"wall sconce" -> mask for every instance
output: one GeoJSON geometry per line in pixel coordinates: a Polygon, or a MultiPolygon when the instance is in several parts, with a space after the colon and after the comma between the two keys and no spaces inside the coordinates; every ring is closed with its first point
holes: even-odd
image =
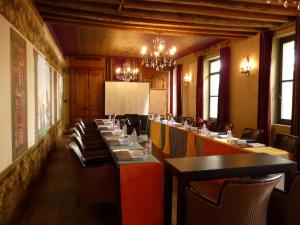
{"type": "Polygon", "coordinates": [[[241,67],[241,72],[242,74],[249,75],[252,68],[252,66],[250,62],[249,55],[245,56],[244,56],[242,60],[241,67]]]}
{"type": "Polygon", "coordinates": [[[188,85],[189,85],[192,80],[192,75],[190,73],[186,73],[183,78],[184,83],[188,85]]]}

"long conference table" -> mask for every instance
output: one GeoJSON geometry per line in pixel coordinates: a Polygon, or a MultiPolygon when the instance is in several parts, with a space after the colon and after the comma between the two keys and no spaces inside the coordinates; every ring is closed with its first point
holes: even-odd
{"type": "Polygon", "coordinates": [[[196,131],[187,130],[180,126],[175,126],[157,121],[153,120],[150,120],[150,136],[153,144],[156,148],[161,149],[165,156],[172,158],[175,157],[193,157],[198,156],[221,155],[231,154],[252,153],[265,153],[280,156],[284,158],[289,158],[289,153],[283,150],[282,150],[268,146],[262,147],[256,147],[246,148],[235,145],[227,142],[227,138],[213,138],[204,135],[196,131]]]}
{"type": "MultiPolygon", "coordinates": [[[[120,135],[116,135],[109,131],[99,131],[105,141],[112,156],[117,169],[119,179],[120,197],[119,195],[120,203],[121,225],[164,225],[164,169],[162,163],[160,162],[152,155],[148,157],[144,158],[126,160],[121,160],[116,156],[116,152],[118,151],[127,149],[131,151],[140,150],[144,148],[138,143],[132,143],[129,145],[117,145],[112,143],[124,137],[120,135]]],[[[112,125],[102,125],[102,127],[109,127],[112,125]]]]}

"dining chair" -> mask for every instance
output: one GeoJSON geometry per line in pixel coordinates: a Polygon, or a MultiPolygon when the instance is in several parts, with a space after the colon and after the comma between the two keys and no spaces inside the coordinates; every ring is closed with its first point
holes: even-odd
{"type": "Polygon", "coordinates": [[[258,129],[249,128],[245,128],[242,133],[240,138],[243,139],[245,139],[253,141],[260,143],[262,138],[262,130],[258,129]]]}
{"type": "Polygon", "coordinates": [[[217,199],[214,200],[197,191],[189,185],[186,188],[186,200],[185,202],[186,206],[185,210],[186,214],[186,225],[266,225],[267,221],[267,212],[269,200],[273,189],[280,179],[280,174],[275,176],[258,179],[252,179],[226,180],[223,184],[217,199]]]}
{"type": "Polygon", "coordinates": [[[109,157],[110,157],[110,154],[105,144],[103,145],[89,145],[84,143],[82,139],[78,134],[74,133],[72,136],[72,141],[76,143],[79,148],[81,152],[84,156],[95,156],[100,155],[104,156],[105,155],[109,157]]]}
{"type": "Polygon", "coordinates": [[[286,151],[289,152],[290,155],[290,159],[296,161],[298,165],[298,170],[300,170],[300,138],[297,136],[290,135],[286,134],[277,133],[274,141],[272,145],[273,147],[281,149],[286,151]]]}
{"type": "Polygon", "coordinates": [[[80,182],[80,198],[79,200],[80,204],[80,208],[96,204],[107,203],[117,203],[117,180],[116,169],[113,163],[112,157],[109,159],[105,157],[84,157],[81,152],[78,146],[74,141],[69,144],[70,151],[72,155],[75,166],[79,174],[80,182]]]}
{"type": "Polygon", "coordinates": [[[268,215],[268,225],[300,225],[300,172],[297,172],[293,178],[287,192],[276,189],[273,190],[270,200],[268,215]]]}

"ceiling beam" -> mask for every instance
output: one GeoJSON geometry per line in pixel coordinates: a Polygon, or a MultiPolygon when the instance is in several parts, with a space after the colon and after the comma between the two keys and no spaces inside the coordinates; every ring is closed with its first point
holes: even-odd
{"type": "Polygon", "coordinates": [[[242,26],[262,28],[269,28],[281,25],[281,23],[246,20],[227,19],[215,17],[211,17],[195,15],[185,14],[154,12],[145,11],[139,10],[124,10],[120,12],[113,8],[105,6],[99,7],[101,6],[96,7],[95,5],[73,3],[64,1],[62,2],[55,2],[47,0],[43,0],[36,3],[37,8],[41,11],[42,10],[54,11],[59,10],[63,10],[65,11],[69,9],[74,11],[73,12],[75,16],[77,12],[84,13],[89,13],[99,17],[99,14],[104,14],[114,16],[122,16],[126,19],[129,18],[133,18],[142,19],[140,18],[158,20],[168,22],[172,21],[175,22],[183,22],[195,24],[223,25],[228,26],[242,26]]]}
{"type": "Polygon", "coordinates": [[[222,9],[232,9],[247,12],[252,12],[269,14],[273,14],[291,16],[300,16],[300,12],[296,10],[293,8],[285,8],[279,5],[255,3],[251,2],[238,1],[228,0],[224,1],[216,0],[200,0],[202,1],[196,0],[144,0],[142,1],[148,2],[152,2],[165,3],[174,4],[174,3],[183,5],[202,6],[212,7],[222,9]]]}
{"type": "Polygon", "coordinates": [[[167,12],[178,13],[190,14],[195,15],[201,15],[217,17],[236,19],[253,20],[261,21],[282,22],[289,22],[291,19],[287,16],[267,14],[261,13],[249,12],[245,12],[229,9],[222,9],[203,6],[201,7],[197,7],[189,5],[171,4],[151,2],[144,2],[138,1],[134,2],[133,1],[124,3],[124,9],[133,9],[149,11],[167,12]]]}
{"type": "Polygon", "coordinates": [[[48,13],[43,15],[46,21],[50,22],[54,22],[58,23],[59,21],[63,22],[68,21],[68,22],[72,21],[77,23],[86,24],[97,26],[103,28],[117,29],[128,30],[133,30],[140,31],[145,33],[158,34],[164,34],[162,33],[171,34],[169,33],[176,35],[174,36],[189,35],[206,36],[221,37],[225,37],[229,38],[231,37],[240,38],[244,38],[256,34],[252,32],[243,32],[223,31],[219,30],[199,29],[178,29],[174,28],[156,27],[135,26],[116,23],[111,23],[103,22],[91,19],[81,20],[81,18],[72,16],[65,16],[57,15],[57,13],[48,13]]]}
{"type": "Polygon", "coordinates": [[[120,4],[118,8],[118,11],[121,12],[123,8],[125,0],[121,0],[120,4]]]}
{"type": "MultiPolygon", "coordinates": [[[[82,14],[77,12],[76,17],[80,18],[83,22],[89,19],[94,20],[99,22],[116,23],[126,25],[135,26],[154,27],[171,28],[175,28],[179,30],[184,29],[201,29],[220,30],[227,31],[250,32],[257,33],[263,30],[262,29],[256,28],[241,27],[233,26],[235,27],[228,26],[216,25],[212,26],[204,24],[200,25],[191,24],[187,23],[183,23],[167,22],[155,20],[140,19],[130,18],[125,20],[123,17],[113,16],[101,15],[101,17],[97,16],[98,17],[87,15],[86,13],[82,14]]],[[[61,12],[61,14],[55,16],[57,17],[61,16],[62,17],[65,15],[70,17],[74,14],[70,13],[65,14],[67,11],[56,10],[56,11],[53,10],[49,11],[45,10],[45,11],[41,10],[40,12],[42,16],[48,15],[52,15],[56,12],[61,12]]]]}

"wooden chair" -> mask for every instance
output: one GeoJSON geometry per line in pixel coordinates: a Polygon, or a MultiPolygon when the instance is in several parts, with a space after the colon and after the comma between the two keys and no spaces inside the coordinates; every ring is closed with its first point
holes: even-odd
{"type": "Polygon", "coordinates": [[[262,135],[262,131],[258,129],[249,128],[245,128],[241,136],[241,140],[242,139],[252,140],[259,143],[261,142],[262,135]]]}
{"type": "Polygon", "coordinates": [[[217,200],[213,200],[196,191],[189,186],[186,189],[186,225],[266,225],[267,219],[267,212],[269,200],[273,189],[280,179],[280,175],[262,179],[242,180],[244,179],[225,181],[221,189],[221,191],[217,200]]]}
{"type": "Polygon", "coordinates": [[[102,203],[117,203],[117,180],[116,169],[113,163],[112,159],[108,160],[104,160],[100,157],[91,157],[87,158],[82,155],[79,148],[75,142],[70,142],[69,146],[74,159],[74,163],[79,173],[80,177],[80,206],[84,207],[102,203]]]}
{"type": "Polygon", "coordinates": [[[268,225],[300,225],[300,172],[297,172],[292,181],[290,187],[286,193],[275,188],[272,193],[269,206],[268,217],[268,225]]]}
{"type": "Polygon", "coordinates": [[[300,138],[296,136],[284,134],[277,133],[274,141],[272,145],[273,147],[281,149],[286,151],[290,153],[290,159],[296,161],[298,165],[298,170],[300,170],[300,138]]]}

